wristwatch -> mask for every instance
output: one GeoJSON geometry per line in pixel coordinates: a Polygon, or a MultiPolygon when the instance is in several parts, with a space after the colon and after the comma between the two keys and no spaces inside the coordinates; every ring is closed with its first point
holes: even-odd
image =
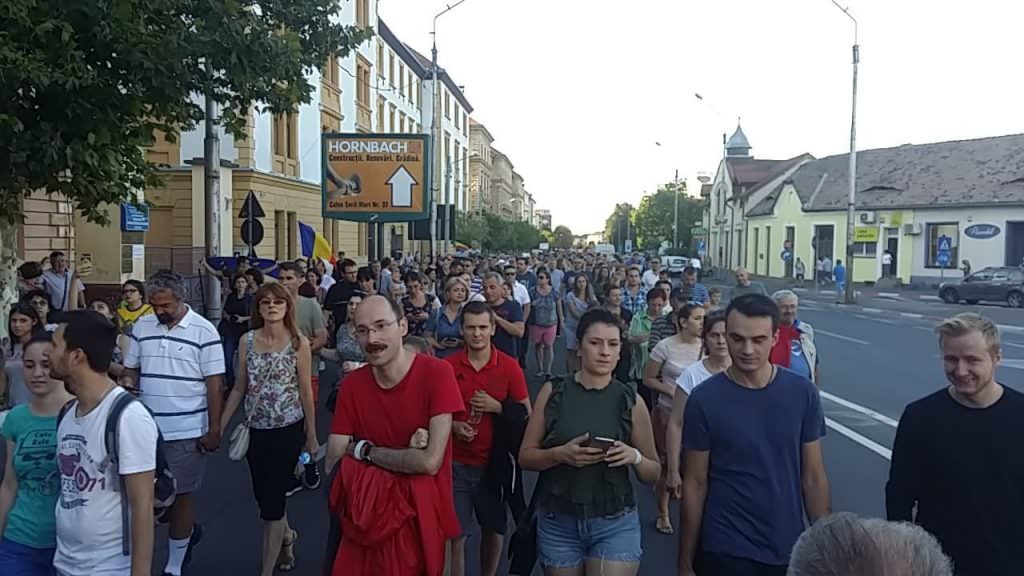
{"type": "Polygon", "coordinates": [[[363,459],[367,462],[372,464],[373,460],[371,456],[372,449],[374,448],[374,445],[367,443],[367,445],[363,452],[363,459]]]}

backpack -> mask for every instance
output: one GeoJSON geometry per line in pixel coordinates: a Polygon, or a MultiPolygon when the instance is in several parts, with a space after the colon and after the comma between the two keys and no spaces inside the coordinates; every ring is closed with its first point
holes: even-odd
{"type": "MultiPolygon", "coordinates": [[[[131,394],[126,393],[118,395],[108,413],[105,426],[104,439],[107,456],[99,466],[112,465],[118,478],[121,506],[122,528],[122,555],[130,556],[129,511],[125,479],[118,472],[118,463],[119,445],[117,433],[121,415],[127,407],[138,399],[131,394]]],[[[163,438],[158,426],[154,475],[154,519],[159,520],[164,516],[173,504],[176,496],[176,480],[170,469],[165,455],[163,438]]],[[[58,417],[58,428],[65,415],[76,407],[78,400],[71,400],[62,407],[58,417]]]]}

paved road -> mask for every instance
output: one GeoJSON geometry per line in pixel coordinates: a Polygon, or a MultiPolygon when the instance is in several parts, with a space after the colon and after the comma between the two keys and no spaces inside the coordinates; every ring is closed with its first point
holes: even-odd
{"type": "MultiPolygon", "coordinates": [[[[871,301],[855,307],[837,306],[827,297],[812,292],[803,294],[801,318],[815,325],[822,362],[823,398],[829,429],[823,448],[831,483],[834,509],[876,516],[884,515],[884,485],[888,470],[888,454],[895,432],[895,424],[906,404],[946,385],[932,328],[935,318],[960,310],[977,309],[998,317],[999,323],[1013,327],[1024,326],[1021,311],[987,307],[950,306],[934,303],[887,301],[886,307],[871,301]]],[[[259,561],[260,523],[251,492],[248,470],[244,463],[231,463],[221,451],[209,461],[204,489],[198,494],[198,517],[206,528],[206,538],[196,550],[193,564],[186,574],[200,576],[256,573],[259,561]]],[[[321,564],[327,521],[323,492],[298,494],[289,500],[290,517],[301,535],[297,545],[298,564],[295,573],[303,576],[317,574],[321,564]]],[[[640,572],[645,576],[664,574],[667,566],[674,566],[678,539],[660,535],[653,530],[654,506],[650,488],[639,487],[640,512],[644,522],[645,557],[640,572]]],[[[999,374],[1000,381],[1024,392],[1024,333],[1004,333],[1004,362],[999,374]]],[[[166,548],[163,533],[158,534],[155,573],[159,574],[166,548]]],[[[327,418],[324,412],[319,425],[325,438],[327,418]]],[[[531,393],[535,393],[540,382],[530,378],[531,393]]]]}

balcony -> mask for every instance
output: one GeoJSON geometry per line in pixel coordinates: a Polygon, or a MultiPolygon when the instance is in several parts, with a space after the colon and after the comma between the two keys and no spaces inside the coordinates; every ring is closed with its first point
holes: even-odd
{"type": "Polygon", "coordinates": [[[326,81],[321,81],[321,105],[322,111],[341,121],[343,118],[341,107],[341,92],[340,87],[335,86],[326,81]]]}

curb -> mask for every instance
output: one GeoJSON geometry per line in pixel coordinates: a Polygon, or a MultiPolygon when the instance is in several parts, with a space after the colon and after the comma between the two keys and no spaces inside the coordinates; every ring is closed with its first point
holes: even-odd
{"type": "Polygon", "coordinates": [[[999,324],[997,326],[1001,332],[1007,333],[1018,334],[1024,334],[1024,327],[1017,326],[1011,325],[1007,325],[999,324]]]}

